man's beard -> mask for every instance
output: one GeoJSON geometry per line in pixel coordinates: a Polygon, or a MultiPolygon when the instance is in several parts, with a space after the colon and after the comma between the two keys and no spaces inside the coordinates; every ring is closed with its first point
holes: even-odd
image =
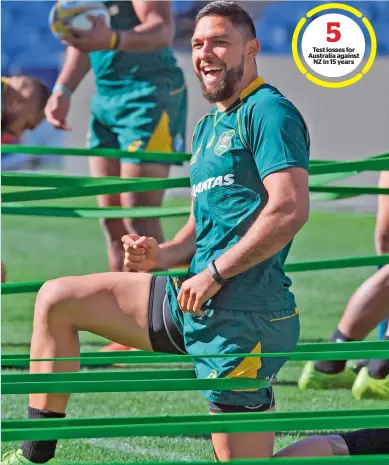
{"type": "Polygon", "coordinates": [[[220,102],[227,100],[233,96],[236,91],[237,85],[241,80],[243,76],[244,72],[244,56],[242,55],[240,63],[237,65],[228,69],[225,69],[225,75],[224,77],[214,90],[208,89],[201,75],[202,74],[196,74],[200,81],[202,93],[205,98],[211,103],[220,102]]]}

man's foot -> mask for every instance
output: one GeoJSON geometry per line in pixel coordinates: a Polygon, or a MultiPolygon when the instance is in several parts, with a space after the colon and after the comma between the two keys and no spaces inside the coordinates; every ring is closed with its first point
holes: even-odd
{"type": "MultiPolygon", "coordinates": [[[[2,465],[29,465],[34,463],[27,459],[22,455],[22,450],[20,449],[16,451],[10,451],[4,454],[3,458],[2,459],[2,465]]],[[[48,462],[45,463],[55,464],[56,462],[55,458],[51,458],[48,462]]]]}
{"type": "Polygon", "coordinates": [[[371,377],[368,370],[368,367],[363,367],[360,371],[353,385],[352,390],[353,397],[359,400],[364,399],[370,399],[389,400],[389,375],[383,379],[379,379],[371,377]]]}
{"type": "Polygon", "coordinates": [[[345,369],[339,373],[333,374],[322,373],[316,369],[313,361],[309,361],[304,367],[303,371],[298,381],[298,388],[303,391],[309,389],[337,389],[341,388],[348,389],[352,387],[356,377],[356,373],[346,365],[345,369]]]}
{"type": "Polygon", "coordinates": [[[368,365],[369,361],[369,359],[363,359],[359,360],[351,360],[347,362],[347,367],[353,371],[354,371],[356,375],[359,373],[362,368],[368,365]]]}
{"type": "Polygon", "coordinates": [[[125,351],[138,350],[131,347],[120,344],[115,342],[111,342],[111,343],[99,350],[99,352],[106,352],[121,351],[125,351]]]}

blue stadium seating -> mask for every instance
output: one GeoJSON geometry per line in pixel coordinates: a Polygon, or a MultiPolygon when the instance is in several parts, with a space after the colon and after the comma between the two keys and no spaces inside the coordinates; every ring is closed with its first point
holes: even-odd
{"type": "Polygon", "coordinates": [[[2,29],[2,70],[38,68],[46,69],[59,68],[64,49],[62,45],[52,34],[48,25],[48,18],[49,12],[54,2],[52,1],[22,1],[2,2],[2,15],[1,19],[2,29]]]}
{"type": "MultiPolygon", "coordinates": [[[[64,50],[62,45],[51,33],[48,26],[48,15],[54,1],[18,1],[2,1],[2,69],[20,68],[24,69],[32,67],[46,69],[58,68],[61,62],[64,50]]],[[[290,54],[291,48],[291,38],[297,22],[310,9],[320,3],[310,1],[275,1],[260,5],[255,23],[262,46],[262,52],[269,54],[290,54]]],[[[372,23],[376,31],[378,46],[378,54],[389,55],[389,1],[356,1],[349,4],[360,10],[372,23]]],[[[173,5],[173,11],[178,20],[192,14],[199,2],[174,0],[173,5]]]]}
{"type": "Polygon", "coordinates": [[[172,7],[174,15],[180,17],[178,16],[184,15],[191,12],[194,8],[196,3],[199,3],[195,1],[187,1],[177,0],[172,2],[172,7]]]}

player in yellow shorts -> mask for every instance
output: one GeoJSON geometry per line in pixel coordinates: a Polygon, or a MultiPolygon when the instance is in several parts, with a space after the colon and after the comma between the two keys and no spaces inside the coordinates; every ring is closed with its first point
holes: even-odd
{"type": "MultiPolygon", "coordinates": [[[[89,127],[88,148],[115,148],[130,152],[145,151],[166,152],[166,162],[146,163],[133,158],[123,159],[108,159],[93,156],[90,160],[90,168],[93,176],[120,176],[124,178],[144,177],[167,178],[170,171],[169,152],[185,151],[185,140],[187,101],[187,93],[183,73],[176,63],[171,46],[174,33],[174,27],[170,2],[136,0],[130,1],[116,1],[105,1],[111,17],[111,28],[107,27],[103,19],[95,17],[95,27],[90,31],[70,30],[73,35],[68,38],[65,62],[46,108],[47,119],[57,128],[70,129],[65,121],[71,104],[71,96],[91,68],[96,86],[96,91],[91,102],[91,117],[89,127]]],[[[149,235],[162,242],[163,236],[159,218],[139,219],[103,219],[102,224],[107,243],[110,271],[123,271],[123,253],[121,238],[124,234],[133,233],[149,235]]],[[[145,192],[132,192],[98,196],[100,207],[115,206],[161,206],[164,190],[145,192]]]]}

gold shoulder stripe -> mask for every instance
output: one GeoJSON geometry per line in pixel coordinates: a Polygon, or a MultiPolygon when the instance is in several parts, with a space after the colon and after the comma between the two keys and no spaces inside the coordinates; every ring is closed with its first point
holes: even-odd
{"type": "Polygon", "coordinates": [[[248,96],[258,88],[262,86],[265,82],[264,78],[260,77],[257,77],[253,82],[240,93],[240,97],[242,100],[248,96]]]}

